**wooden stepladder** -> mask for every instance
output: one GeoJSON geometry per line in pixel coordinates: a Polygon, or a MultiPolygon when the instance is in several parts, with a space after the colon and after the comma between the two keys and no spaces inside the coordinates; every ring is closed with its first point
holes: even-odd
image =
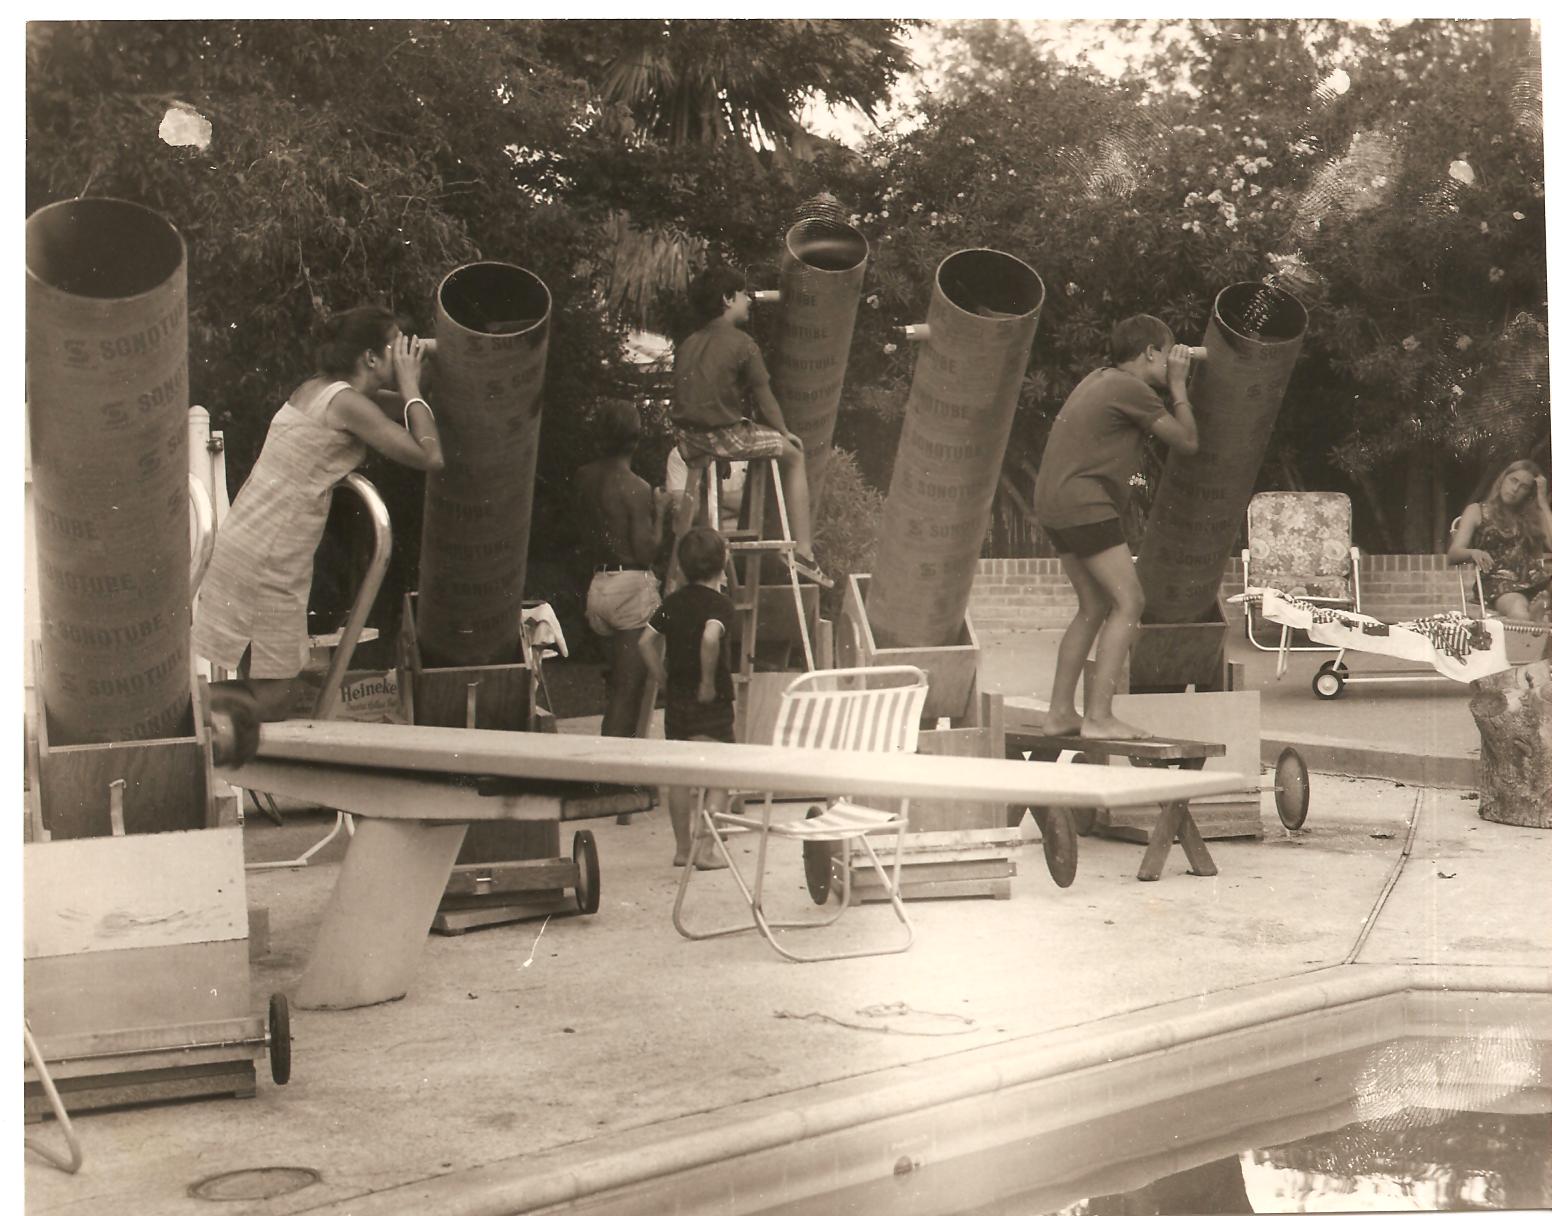
{"type": "Polygon", "coordinates": [[[705,479],[706,517],[728,541],[727,590],[735,605],[739,626],[734,678],[744,732],[749,728],[758,650],[766,645],[765,666],[773,662],[778,671],[812,671],[830,663],[815,634],[820,628],[818,591],[828,580],[817,579],[798,562],[784,491],[772,457],[745,459],[747,470],[737,525],[723,525],[719,500],[719,482],[714,464],[708,464],[705,479]],[[779,582],[766,584],[765,560],[773,556],[781,562],[785,577],[779,582]],[[767,536],[768,493],[775,501],[777,534],[767,536]],[[772,657],[772,643],[780,649],[772,657]]]}

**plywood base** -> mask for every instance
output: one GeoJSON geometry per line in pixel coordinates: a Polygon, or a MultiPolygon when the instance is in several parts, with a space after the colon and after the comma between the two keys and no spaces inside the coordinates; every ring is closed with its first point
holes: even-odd
{"type": "MultiPolygon", "coordinates": [[[[906,833],[901,854],[901,897],[907,899],[982,897],[1010,898],[1012,878],[1018,873],[1013,851],[1022,846],[1022,838],[1017,828],[991,828],[906,833]]],[[[853,902],[877,902],[889,899],[884,884],[861,848],[851,851],[851,885],[853,902]]],[[[837,854],[831,857],[831,898],[838,900],[842,886],[841,857],[837,854]]],[[[874,845],[887,872],[893,865],[893,850],[885,838],[874,845]]]]}
{"type": "Polygon", "coordinates": [[[556,915],[569,915],[578,910],[575,901],[564,893],[550,893],[546,896],[536,892],[533,897],[517,901],[481,898],[464,901],[450,899],[444,900],[432,925],[433,931],[444,936],[456,936],[475,928],[534,920],[556,915]]]}
{"type": "MultiPolygon", "coordinates": [[[[55,1079],[55,1085],[66,1111],[73,1115],[80,1112],[202,1097],[253,1097],[256,1093],[256,1067],[251,1059],[214,1064],[124,1073],[111,1076],[95,1076],[55,1079]]],[[[52,1113],[49,1099],[38,1082],[27,1082],[24,1088],[25,1122],[36,1123],[52,1113]]]]}

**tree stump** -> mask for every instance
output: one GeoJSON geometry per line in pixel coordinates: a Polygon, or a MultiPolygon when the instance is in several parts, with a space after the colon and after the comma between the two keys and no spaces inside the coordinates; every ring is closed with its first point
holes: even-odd
{"type": "Polygon", "coordinates": [[[1481,751],[1478,765],[1479,815],[1487,821],[1552,829],[1552,663],[1546,659],[1474,681],[1470,708],[1481,735],[1481,751]]]}

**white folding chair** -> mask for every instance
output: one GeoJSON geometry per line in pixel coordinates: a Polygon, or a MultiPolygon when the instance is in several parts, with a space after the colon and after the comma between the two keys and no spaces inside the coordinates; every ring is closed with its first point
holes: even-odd
{"type": "MultiPolygon", "coordinates": [[[[915,935],[899,893],[899,877],[909,799],[902,799],[898,810],[877,809],[837,798],[820,814],[808,819],[775,819],[771,794],[766,792],[759,816],[712,810],[702,790],[693,821],[690,860],[680,878],[672,919],[680,934],[694,941],[757,929],[780,955],[795,962],[820,961],[901,952],[910,947],[915,935]],[[839,842],[841,887],[838,911],[830,917],[797,921],[773,921],[767,917],[764,906],[767,847],[772,837],[797,842],[839,842]],[[892,946],[800,954],[778,943],[772,930],[820,929],[838,922],[851,903],[851,847],[860,846],[878,875],[895,914],[905,931],[903,942],[892,946]],[[713,842],[749,907],[753,922],[701,930],[686,926],[682,913],[696,858],[704,840],[713,842]],[[725,840],[741,833],[759,837],[753,885],[746,879],[725,840]],[[893,834],[895,841],[893,864],[886,870],[869,837],[893,834]]],[[[819,671],[798,675],[783,693],[772,740],[781,747],[882,753],[915,751],[928,680],[920,669],[908,666],[877,666],[819,671]]]]}

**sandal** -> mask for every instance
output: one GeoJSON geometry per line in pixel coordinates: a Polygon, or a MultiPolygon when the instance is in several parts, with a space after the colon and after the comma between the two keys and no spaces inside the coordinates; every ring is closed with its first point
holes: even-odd
{"type": "Polygon", "coordinates": [[[824,588],[832,588],[835,584],[822,570],[815,559],[810,555],[806,555],[800,552],[794,552],[793,557],[794,564],[799,574],[803,575],[824,588]]]}

